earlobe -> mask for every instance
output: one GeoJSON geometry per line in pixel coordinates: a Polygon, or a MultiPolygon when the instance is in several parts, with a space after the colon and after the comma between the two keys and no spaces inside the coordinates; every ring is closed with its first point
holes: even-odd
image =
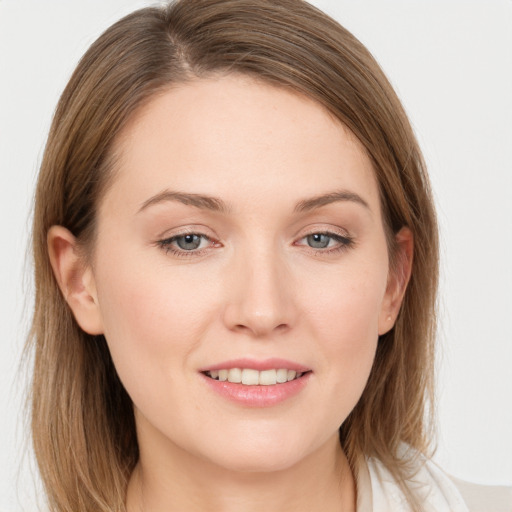
{"type": "Polygon", "coordinates": [[[395,242],[396,252],[392,267],[389,272],[388,281],[379,319],[379,335],[382,335],[389,331],[394,325],[400,309],[410,278],[412,270],[414,247],[414,238],[410,229],[404,226],[395,236],[395,242]]]}
{"type": "Polygon", "coordinates": [[[85,263],[80,252],[77,241],[70,231],[61,226],[51,226],[47,236],[47,242],[50,261],[57,282],[66,301],[70,307],[77,322],[84,331],[93,335],[103,334],[103,329],[101,315],[98,303],[94,277],[91,267],[85,263]]]}

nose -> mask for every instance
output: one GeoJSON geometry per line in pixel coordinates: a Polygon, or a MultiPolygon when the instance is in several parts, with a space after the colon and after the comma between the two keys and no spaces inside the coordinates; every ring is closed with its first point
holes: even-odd
{"type": "Polygon", "coordinates": [[[240,254],[230,266],[230,275],[227,281],[227,299],[224,311],[224,323],[230,330],[249,335],[256,338],[261,338],[288,331],[293,325],[297,317],[296,298],[293,291],[293,283],[290,272],[285,263],[275,250],[259,251],[249,254],[240,254]]]}

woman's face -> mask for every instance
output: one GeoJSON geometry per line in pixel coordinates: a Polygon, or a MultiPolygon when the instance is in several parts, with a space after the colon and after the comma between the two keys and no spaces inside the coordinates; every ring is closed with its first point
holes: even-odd
{"type": "Polygon", "coordinates": [[[117,143],[118,171],[100,206],[90,288],[102,328],[121,379],[134,404],[141,450],[200,458],[229,469],[256,471],[288,468],[337,438],[337,431],[362,394],[374,357],[378,336],[392,327],[396,311],[377,185],[370,161],[354,136],[315,102],[293,93],[239,76],[195,81],[168,91],[153,99],[126,128],[117,143]]]}

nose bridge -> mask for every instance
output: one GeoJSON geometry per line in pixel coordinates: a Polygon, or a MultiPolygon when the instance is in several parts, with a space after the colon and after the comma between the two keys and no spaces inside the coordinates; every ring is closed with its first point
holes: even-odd
{"type": "Polygon", "coordinates": [[[293,303],[290,292],[291,283],[283,256],[275,245],[267,239],[264,243],[256,244],[250,244],[245,250],[241,250],[235,255],[230,282],[230,291],[226,308],[226,322],[231,329],[247,332],[254,336],[265,336],[277,330],[284,330],[290,327],[293,322],[293,303]]]}

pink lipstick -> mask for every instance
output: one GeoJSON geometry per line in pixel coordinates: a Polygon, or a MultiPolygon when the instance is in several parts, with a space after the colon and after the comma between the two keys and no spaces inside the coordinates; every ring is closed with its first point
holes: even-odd
{"type": "Polygon", "coordinates": [[[256,360],[244,358],[227,361],[202,368],[200,372],[206,384],[222,397],[246,407],[267,407],[278,404],[296,395],[307,385],[312,373],[311,369],[303,365],[287,360],[275,358],[263,360],[256,360]]]}

